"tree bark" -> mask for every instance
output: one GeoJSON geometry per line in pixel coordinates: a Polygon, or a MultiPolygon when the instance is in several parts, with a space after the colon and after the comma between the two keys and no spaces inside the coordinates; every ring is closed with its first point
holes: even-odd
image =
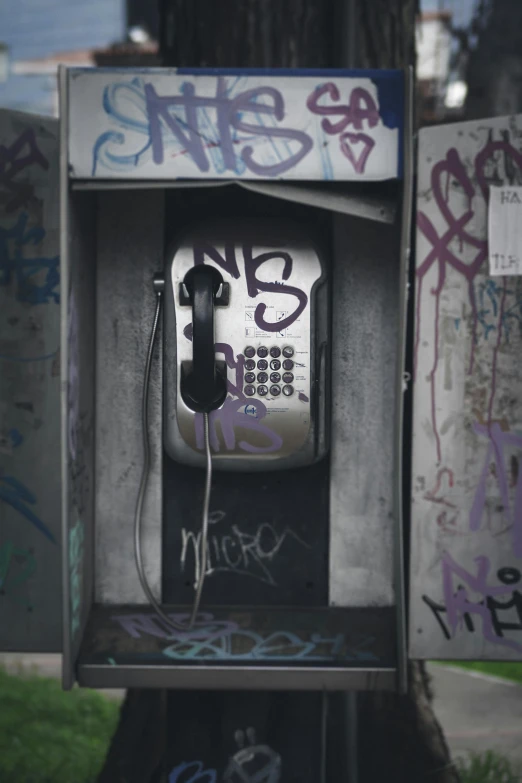
{"type": "MultiPolygon", "coordinates": [[[[343,4],[334,0],[167,0],[161,0],[160,40],[163,65],[184,67],[344,67],[349,62],[363,68],[399,68],[414,64],[415,50],[414,22],[419,0],[355,0],[350,10],[350,0],[343,4]],[[356,29],[350,31],[346,24],[355,19],[356,29]]],[[[422,662],[411,662],[409,666],[409,690],[407,695],[383,693],[366,693],[359,696],[359,751],[360,783],[376,783],[399,780],[403,783],[419,783],[422,779],[435,783],[458,783],[459,777],[452,763],[442,730],[433,712],[429,678],[422,662]]],[[[149,766],[149,776],[135,777],[134,772],[136,720],[133,716],[141,700],[151,699],[129,690],[118,728],[99,782],[120,781],[152,783],[153,761],[149,766]]],[[[151,750],[153,760],[155,747],[152,741],[151,750]]]]}

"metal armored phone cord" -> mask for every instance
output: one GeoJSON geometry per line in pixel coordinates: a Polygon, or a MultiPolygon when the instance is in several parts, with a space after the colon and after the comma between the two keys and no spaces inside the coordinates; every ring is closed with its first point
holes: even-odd
{"type": "Polygon", "coordinates": [[[196,593],[194,600],[192,613],[190,621],[190,627],[192,627],[198,612],[206,574],[207,554],[209,506],[211,493],[212,471],[212,462],[210,446],[209,427],[209,413],[203,413],[204,431],[204,441],[206,461],[206,470],[204,494],[202,518],[202,527],[200,543],[200,556],[199,560],[200,566],[197,580],[196,593]]]}
{"type": "MultiPolygon", "coordinates": [[[[151,366],[154,347],[162,303],[163,283],[156,277],[154,287],[156,294],[156,307],[148,350],[144,378],[142,401],[142,426],[144,461],[135,512],[134,537],[136,566],[142,588],[149,602],[157,614],[169,627],[178,632],[187,630],[187,626],[172,620],[162,609],[153,594],[144,571],[141,547],[141,535],[142,511],[150,469],[150,446],[148,428],[148,406],[151,366]]],[[[189,628],[193,626],[198,611],[205,578],[207,551],[208,527],[208,518],[212,473],[212,466],[209,435],[209,427],[208,414],[204,412],[204,436],[206,459],[206,474],[202,524],[200,567],[189,628]]]]}

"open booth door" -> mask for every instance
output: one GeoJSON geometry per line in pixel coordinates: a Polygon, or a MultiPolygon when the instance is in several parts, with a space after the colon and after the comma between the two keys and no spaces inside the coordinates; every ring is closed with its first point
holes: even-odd
{"type": "Polygon", "coordinates": [[[60,407],[59,203],[58,170],[59,145],[57,120],[8,110],[0,110],[0,651],[56,652],[61,650],[61,542],[60,407]]]}

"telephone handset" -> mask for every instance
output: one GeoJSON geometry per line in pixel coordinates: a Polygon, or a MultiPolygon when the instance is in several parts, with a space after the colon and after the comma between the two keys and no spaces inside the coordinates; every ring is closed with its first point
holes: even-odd
{"type": "Polygon", "coordinates": [[[300,225],[258,222],[241,225],[233,222],[205,225],[186,234],[168,255],[165,275],[164,360],[164,448],[175,461],[204,466],[204,413],[208,414],[209,439],[214,467],[222,470],[257,471],[298,467],[318,460],[327,452],[328,298],[326,271],[320,254],[312,242],[306,239],[300,225]]]}

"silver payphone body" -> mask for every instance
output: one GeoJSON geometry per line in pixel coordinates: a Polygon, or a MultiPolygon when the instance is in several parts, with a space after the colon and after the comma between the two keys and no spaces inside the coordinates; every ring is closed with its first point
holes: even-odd
{"type": "Polygon", "coordinates": [[[327,450],[328,290],[324,258],[299,224],[256,222],[242,224],[233,221],[202,226],[187,232],[168,253],[165,278],[164,359],[164,444],[168,455],[178,462],[204,466],[204,440],[203,413],[209,413],[209,435],[213,462],[216,469],[252,472],[308,465],[324,456],[327,450]]]}

